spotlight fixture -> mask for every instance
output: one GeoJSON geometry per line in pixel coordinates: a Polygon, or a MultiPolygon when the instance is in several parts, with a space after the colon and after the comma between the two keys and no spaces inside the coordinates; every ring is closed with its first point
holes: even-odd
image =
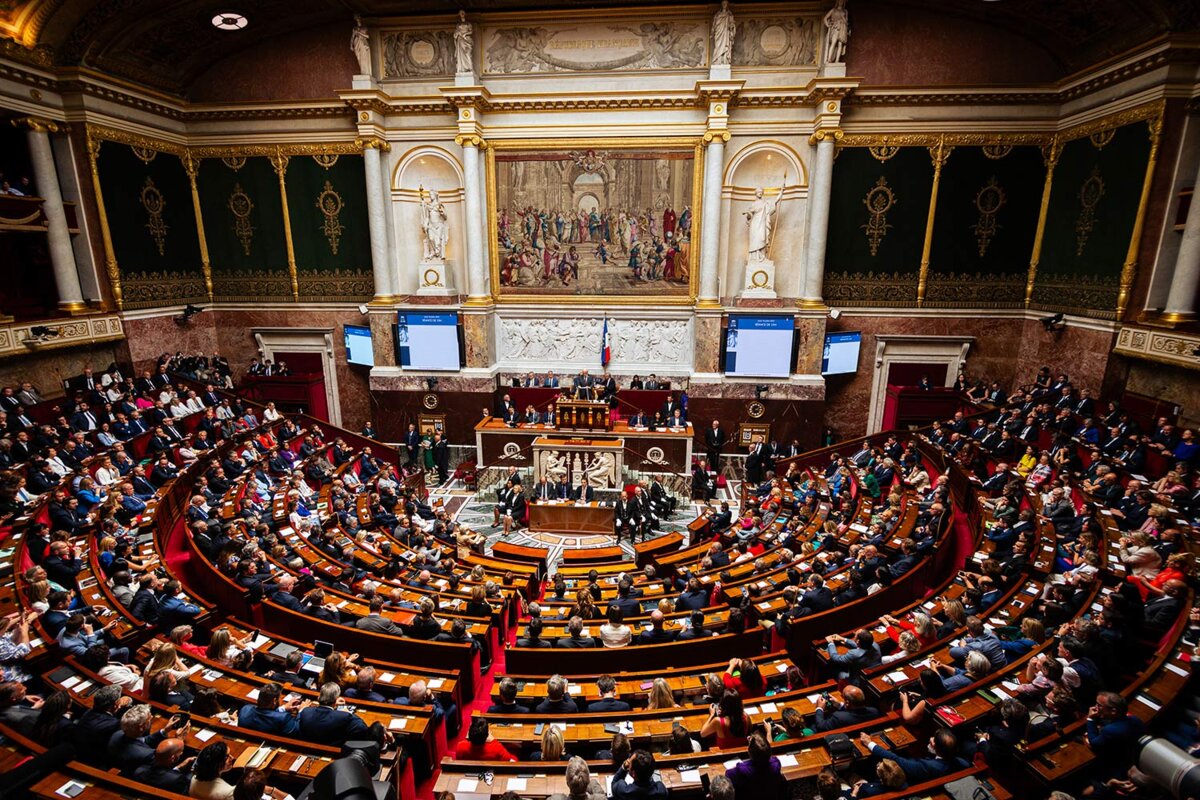
{"type": "Polygon", "coordinates": [[[756,399],[761,400],[765,399],[768,391],[768,385],[764,384],[759,384],[755,386],[755,393],[756,399]]]}
{"type": "Polygon", "coordinates": [[[1057,332],[1065,329],[1066,325],[1064,319],[1064,314],[1058,313],[1054,315],[1040,319],[1041,323],[1047,332],[1057,332]]]}
{"type": "Polygon", "coordinates": [[[60,335],[60,329],[56,328],[51,328],[47,326],[32,326],[30,329],[30,333],[33,337],[41,339],[51,338],[60,335]]]}
{"type": "Polygon", "coordinates": [[[234,31],[244,29],[248,24],[248,19],[243,15],[239,13],[230,11],[216,13],[211,20],[213,26],[221,30],[234,31]]]}
{"type": "Polygon", "coordinates": [[[438,386],[439,381],[437,377],[429,377],[425,380],[428,391],[436,391],[438,386]]]}
{"type": "Polygon", "coordinates": [[[204,308],[188,304],[180,315],[174,318],[175,322],[180,325],[186,325],[192,317],[202,312],[204,308]]]}
{"type": "Polygon", "coordinates": [[[829,313],[829,317],[832,319],[837,320],[842,314],[841,310],[836,308],[830,308],[829,313]]]}

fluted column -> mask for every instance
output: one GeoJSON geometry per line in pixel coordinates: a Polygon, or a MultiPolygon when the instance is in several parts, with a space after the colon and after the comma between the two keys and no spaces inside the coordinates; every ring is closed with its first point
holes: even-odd
{"type": "Polygon", "coordinates": [[[366,186],[369,236],[375,292],[374,303],[387,303],[393,300],[393,271],[388,249],[384,190],[381,163],[381,150],[387,149],[387,143],[377,139],[363,141],[363,155],[366,186]]]}
{"type": "Polygon", "coordinates": [[[805,272],[800,306],[823,306],[823,278],[828,229],[835,144],[843,135],[842,130],[818,130],[809,140],[817,144],[808,200],[808,218],[809,222],[805,262],[805,272]]]}
{"type": "Polygon", "coordinates": [[[718,267],[721,196],[725,144],[730,138],[729,132],[724,130],[706,132],[704,139],[706,146],[703,184],[698,301],[699,306],[720,306],[718,278],[718,267]]]}
{"type": "Polygon", "coordinates": [[[49,134],[60,129],[53,121],[27,117],[13,122],[27,127],[27,135],[36,187],[43,200],[43,212],[46,216],[49,251],[58,297],[58,309],[68,313],[80,313],[86,310],[74,255],[49,134]]]}
{"type": "Polygon", "coordinates": [[[463,150],[465,231],[466,235],[468,289],[467,305],[487,305],[491,303],[490,279],[484,257],[483,240],[483,221],[481,205],[480,151],[485,142],[477,135],[459,135],[456,140],[463,150]]]}
{"type": "MultiPolygon", "coordinates": [[[[1194,320],[1196,316],[1196,300],[1197,292],[1200,287],[1200,202],[1193,193],[1193,199],[1189,207],[1184,229],[1178,252],[1167,301],[1163,314],[1165,320],[1171,322],[1182,322],[1194,320]]],[[[1200,187],[1200,168],[1192,185],[1200,187]]]]}

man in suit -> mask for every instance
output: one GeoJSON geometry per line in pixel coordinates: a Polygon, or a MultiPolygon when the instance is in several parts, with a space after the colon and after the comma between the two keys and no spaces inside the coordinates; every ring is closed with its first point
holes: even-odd
{"type": "Polygon", "coordinates": [[[832,593],[819,575],[813,574],[808,577],[808,587],[800,597],[800,604],[814,614],[831,609],[834,605],[834,599],[832,593]]]}
{"type": "Polygon", "coordinates": [[[606,371],[604,375],[602,386],[602,397],[607,402],[611,402],[612,398],[616,395],[618,388],[616,380],[606,371]]]}
{"type": "Polygon", "coordinates": [[[746,479],[753,484],[761,483],[767,459],[765,447],[760,438],[756,438],[751,445],[746,460],[745,467],[746,479]]]}
{"type": "Polygon", "coordinates": [[[632,544],[634,532],[640,523],[636,516],[637,510],[634,506],[634,501],[630,498],[627,490],[622,490],[620,496],[614,506],[614,519],[616,542],[620,542],[623,535],[627,535],[632,544]]]}
{"type": "Polygon", "coordinates": [[[186,763],[182,763],[185,746],[183,739],[171,737],[163,740],[156,746],[152,763],[141,766],[134,770],[132,777],[141,783],[152,786],[161,791],[184,795],[188,794],[192,778],[191,769],[193,759],[188,759],[186,763]]]}
{"type": "Polygon", "coordinates": [[[668,494],[662,482],[656,475],[651,482],[648,490],[650,510],[651,514],[661,519],[668,519],[674,514],[676,499],[668,494]]]}
{"type": "Polygon", "coordinates": [[[486,713],[491,714],[501,714],[530,713],[530,709],[516,702],[518,691],[516,682],[511,677],[504,677],[499,682],[497,692],[499,701],[489,706],[486,713]]]}
{"type": "Polygon", "coordinates": [[[651,628],[643,631],[637,638],[637,644],[661,644],[673,642],[676,638],[676,634],[665,629],[665,616],[660,610],[656,609],[650,613],[651,628]]]}
{"type": "Polygon", "coordinates": [[[68,729],[71,742],[76,745],[77,755],[80,759],[95,766],[104,766],[106,754],[103,748],[97,747],[98,742],[107,743],[120,728],[120,717],[132,703],[132,697],[123,694],[121,687],[115,684],[109,684],[98,689],[91,697],[92,702],[91,707],[76,719],[75,725],[68,729]]]}
{"type": "Polygon", "coordinates": [[[448,480],[449,474],[449,457],[448,444],[445,440],[442,433],[439,431],[435,433],[432,448],[433,461],[438,473],[438,480],[439,484],[443,484],[448,480]]]}
{"type": "Polygon", "coordinates": [[[692,494],[693,498],[708,502],[712,500],[716,491],[716,483],[709,469],[707,462],[702,459],[696,464],[692,474],[692,494]]]}
{"type": "Polygon", "coordinates": [[[547,697],[534,708],[536,714],[573,714],[578,713],[579,709],[575,701],[567,695],[567,681],[562,675],[554,674],[547,681],[547,697]]]}
{"type": "Polygon", "coordinates": [[[403,631],[390,619],[381,615],[385,600],[382,595],[375,595],[370,602],[368,615],[359,619],[355,624],[356,629],[372,632],[403,636],[403,631]]]}
{"type": "Polygon", "coordinates": [[[719,420],[714,419],[711,424],[711,428],[705,432],[705,442],[707,461],[711,464],[715,465],[719,464],[720,453],[726,442],[726,435],[724,431],[720,426],[719,420]]]}
{"type": "Polygon", "coordinates": [[[256,702],[244,704],[239,710],[237,724],[241,729],[292,737],[299,731],[299,723],[297,717],[302,707],[299,697],[281,705],[282,686],[275,681],[260,687],[256,702]]]}
{"type": "Polygon", "coordinates": [[[1178,580],[1169,580],[1163,586],[1164,594],[1147,602],[1144,608],[1145,628],[1147,633],[1154,637],[1162,636],[1178,619],[1187,587],[1185,582],[1178,580]]]}
{"type": "Polygon", "coordinates": [[[641,409],[637,409],[636,413],[628,419],[628,425],[633,428],[645,428],[649,426],[650,422],[650,418],[641,409]]]}
{"type": "Polygon", "coordinates": [[[420,435],[416,429],[415,424],[409,423],[407,431],[405,435],[404,443],[408,456],[408,464],[416,463],[420,440],[420,435]]]}
{"type": "Polygon", "coordinates": [[[673,417],[676,409],[680,409],[682,417],[686,420],[686,416],[679,402],[673,396],[669,395],[662,405],[661,410],[663,418],[669,420],[673,417]]]}
{"type": "Polygon", "coordinates": [[[545,501],[559,499],[559,495],[556,486],[558,485],[549,482],[544,475],[541,480],[534,486],[533,501],[545,501]]]}
{"type": "Polygon", "coordinates": [[[98,423],[95,414],[90,411],[87,403],[81,403],[76,413],[72,415],[70,423],[73,430],[78,431],[89,432],[98,429],[98,423]]]}
{"type": "Polygon", "coordinates": [[[589,375],[588,370],[584,369],[574,378],[573,383],[575,399],[590,400],[594,399],[594,391],[595,381],[593,377],[589,375]]]}
{"type": "Polygon", "coordinates": [[[586,476],[581,475],[578,485],[571,490],[570,499],[579,502],[592,502],[594,498],[594,489],[588,482],[586,476]]]}
{"type": "Polygon", "coordinates": [[[826,637],[830,664],[839,680],[848,680],[856,685],[861,678],[862,671],[881,663],[882,656],[870,630],[860,629],[855,634],[853,639],[838,635],[830,635],[826,637]],[[845,653],[839,653],[836,647],[840,644],[848,648],[845,653]]]}
{"type": "Polygon", "coordinates": [[[107,758],[109,766],[120,770],[123,775],[131,776],[137,768],[149,764],[154,760],[155,748],[162,740],[182,736],[187,727],[187,723],[179,723],[171,724],[156,733],[151,733],[152,721],[150,705],[140,704],[130,707],[121,718],[119,730],[111,736],[107,743],[107,758]]]}
{"type": "Polygon", "coordinates": [[[841,705],[827,702],[824,696],[817,698],[814,729],[817,733],[867,722],[880,716],[879,709],[866,705],[866,697],[861,688],[849,684],[842,693],[844,701],[841,705]]]}
{"type": "Polygon", "coordinates": [[[499,416],[507,422],[509,417],[517,415],[517,408],[515,404],[512,400],[510,394],[505,394],[502,398],[501,402],[498,408],[499,416]]]}
{"type": "Polygon", "coordinates": [[[587,709],[588,713],[619,712],[627,712],[631,710],[631,706],[626,702],[619,699],[616,681],[611,675],[602,675],[597,680],[597,688],[600,694],[600,699],[589,704],[587,709]]]}
{"type": "Polygon", "coordinates": [[[559,380],[551,370],[547,375],[542,384],[543,387],[548,388],[559,388],[559,380]]]}
{"type": "Polygon", "coordinates": [[[865,732],[860,733],[859,738],[861,744],[873,757],[894,761],[901,767],[910,786],[932,780],[968,767],[968,763],[957,755],[959,747],[957,737],[949,729],[938,729],[930,741],[929,756],[908,758],[897,755],[872,741],[869,734],[865,732]]]}
{"type": "Polygon", "coordinates": [[[690,610],[701,610],[708,605],[709,594],[699,580],[695,577],[690,577],[685,588],[677,600],[675,605],[677,611],[690,610]]]}
{"type": "Polygon", "coordinates": [[[568,622],[567,627],[568,636],[557,641],[556,647],[568,649],[583,649],[595,647],[595,641],[592,637],[583,635],[583,631],[584,627],[582,618],[577,616],[572,616],[568,622]]]}
{"type": "Polygon", "coordinates": [[[535,425],[541,423],[541,417],[534,406],[531,403],[527,408],[524,416],[522,420],[525,424],[530,424],[535,425]]]}
{"type": "Polygon", "coordinates": [[[297,737],[307,741],[340,747],[347,741],[369,738],[370,731],[365,722],[355,714],[337,708],[341,697],[341,690],[337,683],[328,682],[321,687],[316,705],[305,708],[299,712],[298,718],[299,728],[297,737]]]}
{"type": "Polygon", "coordinates": [[[632,584],[628,578],[624,578],[618,585],[618,592],[613,604],[618,606],[625,618],[640,615],[641,611],[640,601],[632,589],[632,584]]]}

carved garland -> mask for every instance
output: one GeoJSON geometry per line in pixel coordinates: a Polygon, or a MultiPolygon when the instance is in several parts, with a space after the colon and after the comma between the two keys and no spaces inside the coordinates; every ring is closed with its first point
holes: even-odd
{"type": "Polygon", "coordinates": [[[997,215],[999,211],[1007,202],[1005,193],[999,185],[996,177],[992,176],[984,186],[980,188],[975,197],[975,205],[979,214],[978,221],[971,227],[977,238],[979,255],[983,259],[991,241],[1000,227],[997,222],[997,215]]]}
{"type": "Polygon", "coordinates": [[[329,244],[332,254],[337,255],[340,237],[345,228],[340,223],[340,214],[344,205],[342,198],[334,189],[329,181],[325,181],[323,190],[318,196],[316,205],[325,218],[322,230],[329,244]]]}
{"type": "Polygon", "coordinates": [[[254,228],[250,221],[250,217],[254,207],[253,202],[237,182],[227,201],[227,205],[234,218],[233,229],[241,244],[245,255],[249,257],[253,240],[254,228]]]}
{"type": "Polygon", "coordinates": [[[860,227],[866,232],[872,257],[876,256],[879,246],[887,232],[893,226],[886,221],[886,213],[898,202],[892,190],[888,185],[885,176],[880,176],[877,182],[867,193],[863,201],[869,212],[868,222],[860,227]]]}
{"type": "Polygon", "coordinates": [[[1105,192],[1105,187],[1098,165],[1095,165],[1089,177],[1082,184],[1079,191],[1080,208],[1075,227],[1077,241],[1076,256],[1082,256],[1088,239],[1095,223],[1095,210],[1105,192]]]}

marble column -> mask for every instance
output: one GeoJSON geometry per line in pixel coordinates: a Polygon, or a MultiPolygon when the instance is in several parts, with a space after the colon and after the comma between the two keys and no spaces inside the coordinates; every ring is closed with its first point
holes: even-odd
{"type": "Polygon", "coordinates": [[[86,310],[61,193],[49,133],[53,123],[32,119],[25,122],[28,126],[27,135],[36,187],[43,200],[43,209],[47,222],[47,232],[51,263],[57,290],[59,310],[69,313],[79,313],[86,310]]]}
{"type": "Polygon", "coordinates": [[[393,286],[392,267],[387,242],[385,202],[381,163],[381,141],[367,141],[364,147],[363,153],[366,187],[369,235],[375,291],[374,302],[390,302],[393,298],[393,286]]]}
{"type": "Polygon", "coordinates": [[[706,145],[702,199],[701,241],[698,303],[702,306],[716,306],[720,304],[718,280],[718,252],[720,237],[720,214],[725,142],[729,139],[729,132],[719,131],[712,134],[706,145]]]}
{"type": "MultiPolygon", "coordinates": [[[[1200,201],[1194,196],[1189,208],[1178,252],[1167,301],[1163,314],[1166,321],[1177,322],[1189,321],[1196,318],[1196,302],[1197,292],[1200,287],[1200,201]]],[[[1200,168],[1193,185],[1200,186],[1200,168]]]]}
{"type": "Polygon", "coordinates": [[[486,305],[491,303],[490,282],[483,249],[483,219],[480,206],[481,191],[480,164],[480,147],[482,140],[476,136],[460,136],[460,141],[463,151],[464,183],[464,199],[467,257],[468,295],[467,303],[473,305],[486,305]]]}
{"type": "Polygon", "coordinates": [[[819,306],[823,304],[823,279],[829,219],[835,141],[840,131],[823,131],[816,132],[816,152],[808,200],[809,223],[805,262],[804,284],[801,291],[801,306],[819,306]]]}

